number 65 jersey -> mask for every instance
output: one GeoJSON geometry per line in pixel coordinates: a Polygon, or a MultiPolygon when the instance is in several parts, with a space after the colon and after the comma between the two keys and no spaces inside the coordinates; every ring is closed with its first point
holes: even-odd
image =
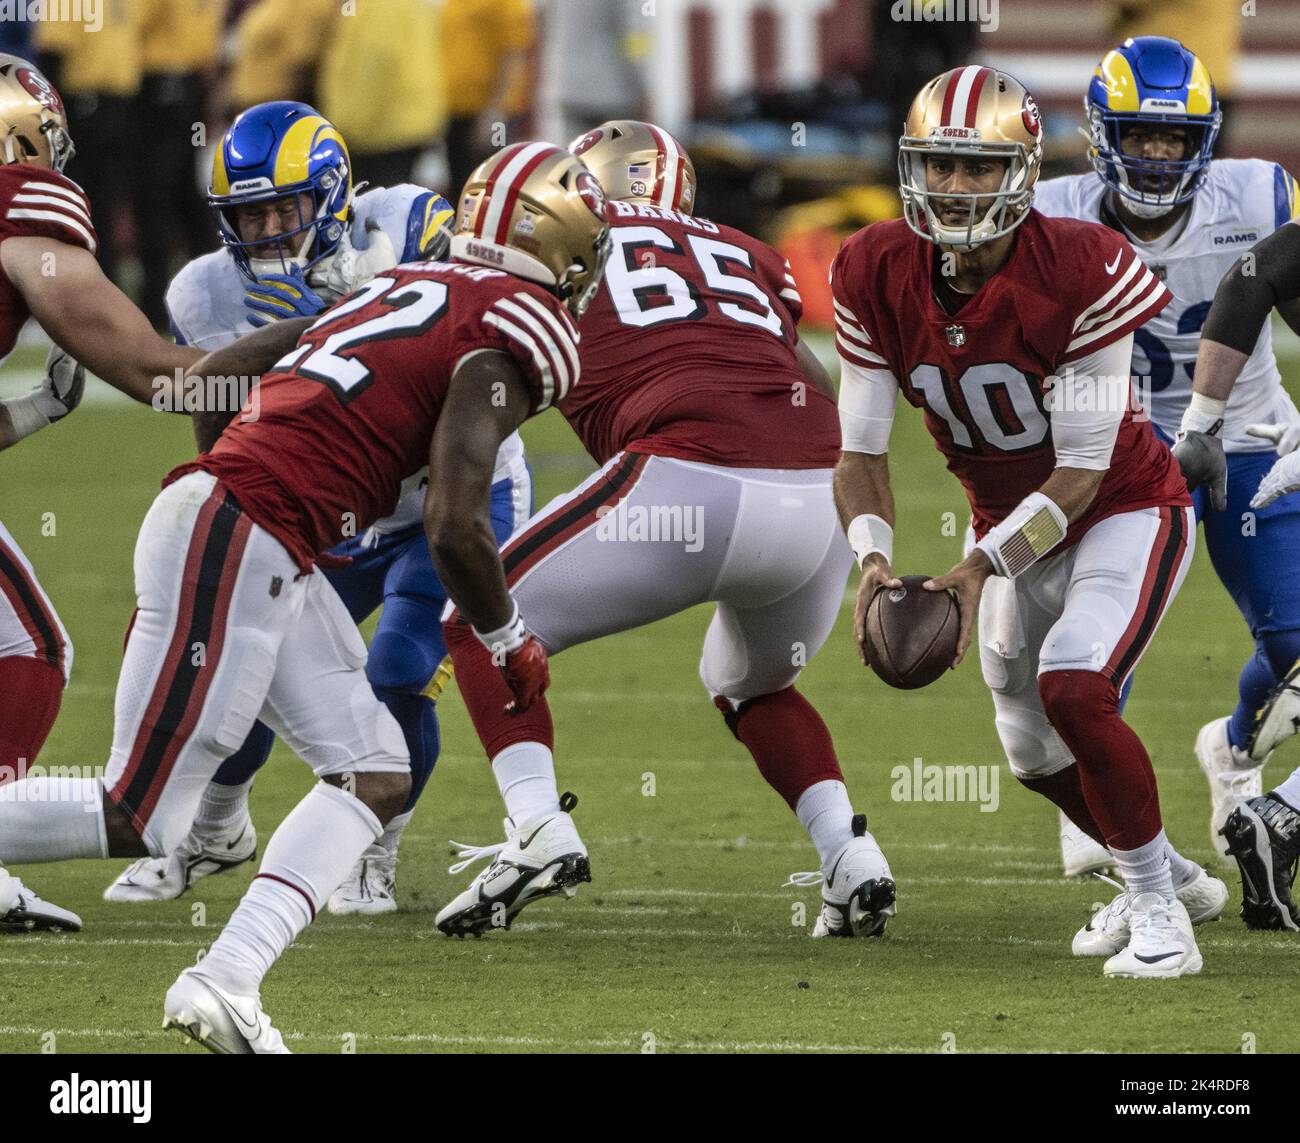
{"type": "MultiPolygon", "coordinates": [[[[1122,238],[1098,224],[1046,217],[1033,210],[1017,230],[1014,248],[1006,264],[952,316],[935,300],[937,247],[913,233],[902,219],[869,225],[844,242],[831,269],[839,354],[846,364],[892,372],[906,401],[924,410],[926,425],[970,501],[976,534],[981,537],[1030,493],[1041,487],[1056,466],[1045,380],[1135,330],[1169,304],[1170,294],[1122,238]]],[[[1184,482],[1170,453],[1131,401],[1122,419],[1109,468],[1091,505],[1071,526],[1065,542],[1072,545],[1094,524],[1111,515],[1151,507],[1191,503],[1184,482]]]]}
{"type": "Polygon", "coordinates": [[[590,453],[601,465],[622,450],[736,468],[809,469],[833,467],[839,458],[839,424],[834,402],[808,384],[795,356],[802,303],[786,258],[743,231],[652,205],[613,201],[607,210],[613,247],[600,289],[581,322],[583,384],[558,406],[590,453]]]}
{"type": "MultiPolygon", "coordinates": [[[[263,377],[251,403],[227,427],[211,451],[170,473],[169,482],[197,469],[212,473],[233,493],[247,516],[282,542],[306,574],[317,555],[393,512],[401,482],[428,464],[430,445],[451,379],[461,362],[478,351],[499,351],[511,357],[528,388],[534,415],[562,398],[579,377],[578,333],[565,307],[543,287],[493,269],[453,261],[408,264],[378,276],[322,316],[302,334],[297,347],[263,377]]],[[[484,392],[485,404],[498,396],[484,392]]]]}

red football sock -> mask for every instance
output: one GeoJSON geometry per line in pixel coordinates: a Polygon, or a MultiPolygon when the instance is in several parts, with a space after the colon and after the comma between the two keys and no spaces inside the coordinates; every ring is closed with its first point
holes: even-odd
{"type": "Polygon", "coordinates": [[[1085,801],[1109,848],[1132,851],[1153,840],[1162,828],[1156,780],[1149,755],[1135,732],[1122,720],[1118,708],[1119,692],[1108,677],[1096,671],[1061,670],[1040,674],[1038,687],[1048,718],[1075,758],[1085,801]]]}
{"type": "Polygon", "coordinates": [[[24,776],[26,767],[33,763],[57,716],[65,683],[62,670],[44,659],[11,656],[0,658],[0,782],[24,776]]]}
{"type": "Polygon", "coordinates": [[[460,619],[453,619],[444,624],[444,638],[453,662],[458,686],[489,760],[509,746],[525,742],[536,742],[553,749],[553,727],[549,707],[544,696],[520,715],[507,714],[504,709],[514,696],[488,651],[473,632],[469,624],[460,619]]]}
{"type": "Polygon", "coordinates": [[[793,686],[780,691],[743,702],[737,712],[725,697],[714,699],[735,735],[749,750],[765,780],[794,808],[803,792],[817,782],[828,780],[844,781],[829,732],[817,711],[793,686]]]}
{"type": "Polygon", "coordinates": [[[1094,819],[1085,799],[1081,782],[1080,769],[1076,763],[1050,775],[1019,777],[1019,781],[1028,789],[1047,798],[1066,814],[1069,819],[1089,836],[1102,845],[1106,845],[1102,830],[1094,819]]]}

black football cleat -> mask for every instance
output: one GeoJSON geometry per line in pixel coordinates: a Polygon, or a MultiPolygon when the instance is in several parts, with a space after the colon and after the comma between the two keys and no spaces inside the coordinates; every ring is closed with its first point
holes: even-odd
{"type": "Polygon", "coordinates": [[[1226,839],[1229,853],[1236,860],[1241,873],[1243,897],[1241,916],[1248,929],[1300,931],[1300,909],[1292,902],[1291,893],[1300,852],[1300,814],[1270,793],[1247,800],[1229,815],[1221,832],[1226,839]]]}

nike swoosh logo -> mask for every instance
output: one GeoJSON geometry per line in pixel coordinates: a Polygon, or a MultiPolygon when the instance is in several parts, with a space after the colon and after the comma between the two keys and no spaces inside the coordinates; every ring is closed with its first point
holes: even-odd
{"type": "Polygon", "coordinates": [[[1139,954],[1135,954],[1135,959],[1147,964],[1154,964],[1167,959],[1180,955],[1178,951],[1172,951],[1167,953],[1149,957],[1139,954]]]}
{"type": "Polygon", "coordinates": [[[1105,269],[1108,274],[1113,275],[1115,272],[1122,258],[1122,251],[1116,254],[1113,262],[1105,265],[1105,269]]]}
{"type": "Polygon", "coordinates": [[[241,1013],[214,989],[204,982],[205,986],[209,992],[236,1021],[248,1039],[255,1039],[259,1032],[259,1028],[256,1022],[250,1023],[242,1017],[241,1013]]]}
{"type": "Polygon", "coordinates": [[[527,849],[532,840],[534,840],[537,835],[552,819],[548,819],[533,831],[526,841],[522,842],[519,848],[521,851],[527,849]]]}
{"type": "Polygon", "coordinates": [[[826,880],[828,885],[833,884],[836,873],[839,865],[843,860],[844,854],[841,854],[832,868],[830,875],[826,880]]]}

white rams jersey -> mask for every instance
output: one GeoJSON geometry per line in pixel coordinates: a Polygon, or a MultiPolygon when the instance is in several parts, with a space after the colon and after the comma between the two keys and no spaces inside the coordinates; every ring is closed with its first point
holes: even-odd
{"type": "MultiPolygon", "coordinates": [[[[244,304],[247,282],[224,247],[191,261],[173,279],[165,297],[176,341],[208,351],[219,349],[254,331],[244,304]]],[[[439,196],[424,188],[407,184],[377,189],[357,196],[350,238],[354,248],[362,252],[369,247],[368,220],[375,219],[391,241],[401,263],[421,260],[434,235],[432,215],[439,196]]],[[[373,525],[375,534],[394,534],[422,523],[424,494],[428,481],[426,469],[403,482],[395,513],[373,525]]],[[[505,440],[498,454],[495,481],[516,477],[524,467],[523,442],[516,432],[505,440]]]]}
{"type": "MultiPolygon", "coordinates": [[[[1135,333],[1132,371],[1141,380],[1143,401],[1155,425],[1172,441],[1190,399],[1200,335],[1218,286],[1242,253],[1300,214],[1295,181],[1285,169],[1266,160],[1214,160],[1187,216],[1175,234],[1145,244],[1124,230],[1106,200],[1107,187],[1095,173],[1058,178],[1038,183],[1033,205],[1044,214],[1101,222],[1121,231],[1143,261],[1168,286],[1174,301],[1135,333]]],[[[1228,401],[1222,437],[1227,452],[1271,451],[1272,443],[1245,434],[1245,426],[1252,423],[1289,423],[1300,420],[1300,414],[1282,385],[1272,347],[1271,324],[1266,322],[1228,401]]]]}

